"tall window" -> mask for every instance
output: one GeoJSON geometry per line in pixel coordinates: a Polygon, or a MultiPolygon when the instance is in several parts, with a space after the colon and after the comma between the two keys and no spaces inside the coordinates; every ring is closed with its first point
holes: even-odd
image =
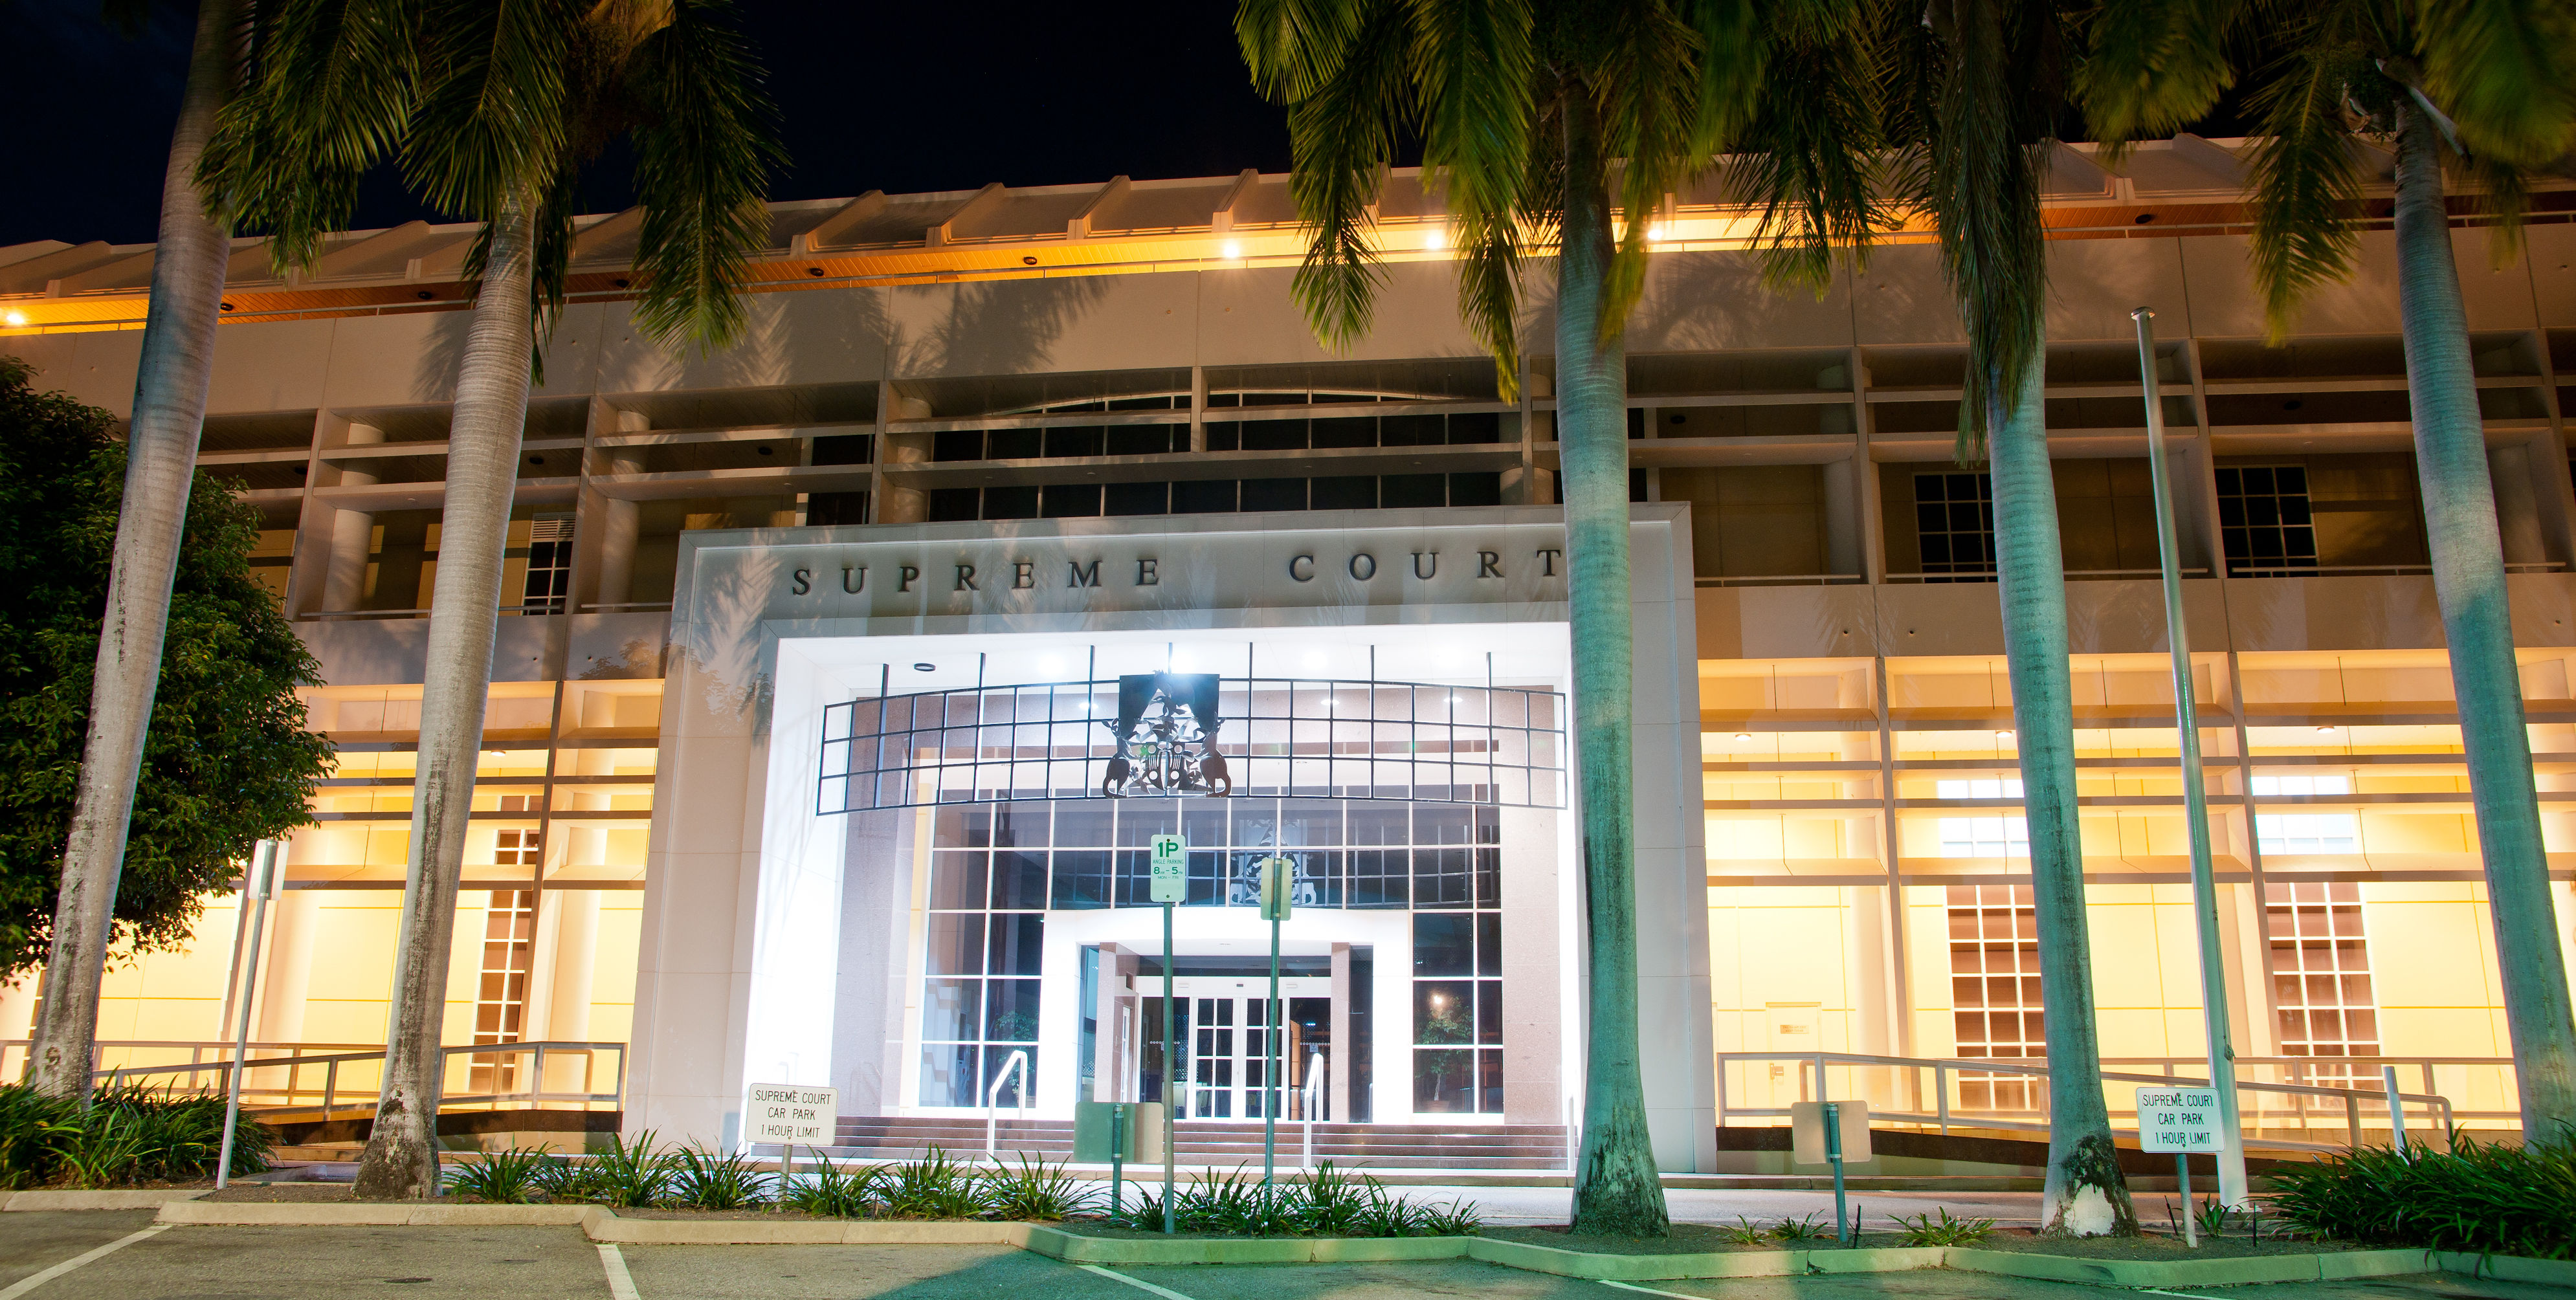
{"type": "Polygon", "coordinates": [[[1023,1104],[1023,1078],[1034,1097],[1040,1000],[1040,967],[1047,882],[1048,803],[950,806],[935,812],[921,1031],[920,1105],[983,1106],[996,1081],[1001,1084],[995,1103],[1009,1108],[1023,1104]],[[1013,1058],[1025,1057],[1025,1076],[1013,1058]]]}
{"type": "MultiPolygon", "coordinates": [[[[1940,856],[1947,858],[2026,857],[2029,853],[2026,817],[2015,815],[1944,817],[1939,820],[1940,856]]],[[[1936,781],[1936,794],[1942,800],[2021,798],[2024,784],[2017,778],[2003,779],[1948,779],[1936,781]]]]}
{"type": "MultiPolygon", "coordinates": [[[[2266,855],[2334,854],[2347,855],[2359,853],[2358,815],[2350,813],[2256,813],[2257,850],[2266,855]]],[[[2258,776],[2252,779],[2252,792],[2256,797],[2283,796],[2350,795],[2351,779],[2341,775],[2297,775],[2293,776],[2258,776]]]]}
{"type": "MultiPolygon", "coordinates": [[[[1947,892],[1957,1056],[2036,1060],[2045,1057],[2046,1040],[2034,903],[2027,885],[1952,885],[1947,892]]],[[[1962,1108],[2022,1111],[2039,1109],[2045,1090],[2044,1081],[2033,1077],[1962,1072],[1960,1082],[1962,1108]]]]}
{"type": "Polygon", "coordinates": [[[525,614],[559,614],[567,611],[572,567],[573,519],[567,515],[538,516],[532,523],[521,610],[525,614]]]}
{"type": "Polygon", "coordinates": [[[1921,572],[1927,575],[1962,575],[1948,580],[1988,581],[1996,572],[1994,517],[1989,476],[1983,473],[1945,472],[1915,474],[1914,481],[1921,572]]]}
{"type": "MultiPolygon", "coordinates": [[[[539,893],[533,890],[492,891],[487,909],[483,956],[477,991],[473,1043],[478,1046],[522,1042],[539,893]]],[[[509,1091],[516,1086],[520,1063],[512,1054],[475,1054],[469,1064],[469,1092],[487,1095],[509,1091]]]]}
{"type": "MultiPolygon", "coordinates": [[[[536,828],[499,830],[496,834],[493,862],[498,866],[518,866],[530,868],[532,873],[542,865],[542,831],[536,828]]],[[[538,796],[506,795],[500,797],[500,812],[534,812],[538,810],[538,796]]]]}
{"type": "Polygon", "coordinates": [[[1499,1113],[1502,1109],[1502,1006],[1498,812],[1490,807],[1418,805],[1413,808],[1415,907],[1413,921],[1414,991],[1414,1110],[1426,1113],[1499,1113]]]}
{"type": "MultiPolygon", "coordinates": [[[[2272,956],[2282,1055],[2293,1057],[2368,1057],[2380,1052],[2364,918],[2356,883],[2302,883],[2266,885],[2266,928],[2272,956]]],[[[2377,1072],[2327,1065],[2308,1080],[2329,1086],[2377,1088],[2377,1072]]]]}
{"type": "Polygon", "coordinates": [[[2317,568],[2318,555],[2305,467],[2296,465],[2221,467],[2215,472],[2223,540],[2230,576],[2281,576],[2317,568]]]}

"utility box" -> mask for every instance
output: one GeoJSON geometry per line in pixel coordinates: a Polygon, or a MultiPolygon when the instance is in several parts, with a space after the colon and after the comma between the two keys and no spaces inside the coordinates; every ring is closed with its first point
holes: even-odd
{"type": "MultiPolygon", "coordinates": [[[[1793,1149],[1792,1162],[1801,1165],[1824,1165],[1830,1163],[1825,1117],[1826,1102],[1798,1102],[1791,1105],[1793,1149]]],[[[1839,1158],[1845,1164],[1869,1161],[1873,1158],[1870,1144],[1869,1107],[1865,1100],[1848,1100],[1830,1103],[1837,1113],[1840,1143],[1839,1158]]]]}
{"type": "Polygon", "coordinates": [[[1163,1157],[1163,1103],[1079,1101],[1076,1105],[1072,1162],[1090,1164],[1109,1164],[1115,1159],[1131,1163],[1156,1163],[1163,1157]],[[1113,1128],[1121,1130],[1121,1140],[1113,1146],[1113,1128]],[[1124,1112],[1123,1123],[1112,1119],[1116,1112],[1124,1112]]]}

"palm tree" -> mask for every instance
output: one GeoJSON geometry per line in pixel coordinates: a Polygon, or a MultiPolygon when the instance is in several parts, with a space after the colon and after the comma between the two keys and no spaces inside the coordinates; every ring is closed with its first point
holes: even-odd
{"type": "MultiPolygon", "coordinates": [[[[90,1091],[99,998],[132,808],[159,679],[169,605],[212,373],[214,338],[231,250],[229,224],[197,183],[198,162],[237,83],[252,6],[245,0],[201,0],[179,116],[167,158],[162,209],[128,440],[128,465],[88,715],[88,727],[27,1069],[27,1081],[46,1093],[86,1099],[90,1091]]],[[[111,14],[138,22],[140,5],[110,3],[111,14]]]]}
{"type": "MultiPolygon", "coordinates": [[[[2400,322],[2407,365],[2416,461],[2435,585],[2455,687],[2517,1075],[2523,1132],[2538,1139],[2576,1124],[2576,1026],[2551,896],[2508,604],[2506,577],[2446,199],[2446,169],[2458,174],[2495,219],[2491,247],[2502,258],[2515,253],[2527,174],[2563,159],[2576,135],[2576,9],[2548,0],[2490,0],[2435,14],[2386,0],[2327,0],[2278,27],[2261,11],[2281,56],[2252,101],[2265,129],[2250,154],[2256,220],[2250,256],[2274,342],[2286,336],[2301,299],[2316,287],[2350,276],[2357,250],[2366,166],[2356,136],[2394,149],[2400,322]]],[[[2218,40],[2230,22],[2257,16],[2250,4],[2175,22],[2152,0],[2123,0],[2107,9],[2132,29],[2169,34],[2144,43],[2155,54],[2088,88],[2097,121],[2140,132],[2174,129],[2205,111],[2232,74],[2218,40]]]]}
{"type": "Polygon", "coordinates": [[[2067,6],[2056,0],[1933,0],[1926,9],[1893,14],[1897,84],[1891,130],[1898,152],[1901,200],[1933,221],[1969,344],[1961,406],[1959,460],[1969,464],[1983,451],[1992,483],[1998,582],[2023,792],[2041,965],[2050,1097],[2050,1152],[2041,1215],[2046,1230],[2081,1235],[2138,1231],[2117,1161],[2101,1084],[2078,814],[2064,570],[2044,415],[2046,262],[2038,197],[2078,57],[2067,6]]]}
{"type": "MultiPolygon", "coordinates": [[[[415,80],[410,95],[387,94],[356,77],[343,86],[287,77],[264,85],[257,106],[241,115],[245,141],[336,131],[377,150],[401,140],[407,175],[434,205],[485,223],[473,268],[479,280],[461,359],[449,438],[439,580],[432,600],[409,862],[382,1097],[357,1182],[362,1195],[424,1197],[439,1193],[435,1124],[444,1074],[441,1032],[464,843],[479,758],[506,539],[536,346],[562,294],[581,169],[613,138],[631,137],[644,215],[636,258],[639,324],[657,339],[719,349],[740,334],[744,312],[731,291],[748,257],[766,244],[765,171],[776,157],[754,60],[727,24],[724,0],[436,0],[416,29],[416,45],[387,61],[415,80]]],[[[237,154],[246,187],[259,184],[256,147],[237,154]]],[[[404,13],[404,0],[374,0],[388,16],[404,13]]]]}
{"type": "Polygon", "coordinates": [[[1633,660],[1623,326],[1644,285],[1647,214],[1725,143],[1762,139],[1777,164],[1749,169],[1746,188],[1772,204],[1766,230],[1776,276],[1811,274],[1834,239],[1850,240],[1867,216],[1866,168],[1826,142],[1836,126],[1868,121],[1877,104],[1857,5],[1740,6],[1705,0],[1586,0],[1542,6],[1511,0],[1427,6],[1388,0],[1242,0],[1235,25],[1256,86],[1290,108],[1295,201],[1314,234],[1293,289],[1323,342],[1338,349],[1366,334],[1381,273],[1369,212],[1402,132],[1412,132],[1457,224],[1460,312],[1496,361],[1503,392],[1517,396],[1522,258],[1555,254],[1557,423],[1562,461],[1589,968],[1584,1133],[1576,1180],[1574,1231],[1660,1237],[1669,1224],[1648,1131],[1638,1056],[1631,725],[1633,660]],[[1762,97],[1769,77],[1815,79],[1816,95],[1762,97]]]}

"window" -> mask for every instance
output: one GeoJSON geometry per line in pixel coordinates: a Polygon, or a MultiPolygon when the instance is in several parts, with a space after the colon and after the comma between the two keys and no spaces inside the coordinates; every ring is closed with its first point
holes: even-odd
{"type": "Polygon", "coordinates": [[[521,608],[523,614],[558,614],[567,612],[572,565],[573,521],[570,515],[539,516],[532,522],[521,608]]]}
{"type": "MultiPolygon", "coordinates": [[[[533,828],[499,830],[496,834],[493,862],[495,866],[519,866],[531,869],[531,874],[542,865],[542,830],[533,828]]],[[[499,810],[505,813],[537,813],[540,809],[540,797],[531,795],[504,795],[499,798],[499,810]]]]}
{"type": "Polygon", "coordinates": [[[1914,476],[1920,571],[1926,575],[1967,575],[1949,580],[1990,580],[1995,573],[1994,516],[1989,476],[1984,473],[1921,473],[1914,476]]]}
{"type": "MultiPolygon", "coordinates": [[[[1948,887],[1947,900],[1957,1056],[2005,1059],[2044,1058],[2046,1042],[2035,911],[2029,886],[2004,884],[1948,887]]],[[[2046,1081],[2033,1076],[1962,1072],[1959,1077],[1961,1107],[2022,1112],[2041,1108],[2046,1081]]]]}
{"type": "MultiPolygon", "coordinates": [[[[2326,854],[2347,855],[2360,853],[2357,814],[2346,813],[2256,813],[2257,851],[2267,855],[2326,854]]],[[[2251,783],[2256,797],[2283,796],[2350,795],[2351,778],[2339,775],[2300,775],[2292,776],[2256,776],[2251,783]]]]}
{"type": "MultiPolygon", "coordinates": [[[[2292,1057],[2369,1057],[2379,1052],[2363,910],[2356,883],[2316,883],[2266,886],[2266,928],[2271,954],[2282,1055],[2292,1057]]],[[[2327,1086],[2378,1088],[2378,1073],[2347,1067],[2326,1067],[2300,1080],[2327,1086]]]]}
{"type": "Polygon", "coordinates": [[[2318,556],[2307,480],[2303,465],[2222,467],[2215,472],[2224,548],[2230,576],[2281,576],[2317,568],[2318,556]]]}
{"type": "MultiPolygon", "coordinates": [[[[2018,815],[1977,817],[1944,817],[1939,820],[1941,858],[2027,857],[2029,852],[2026,819],[2018,815]]],[[[1941,780],[1936,783],[1936,795],[1943,800],[2021,798],[2024,786],[2018,778],[1941,780]]]]}
{"type": "Polygon", "coordinates": [[[1413,921],[1414,1110],[1418,1113],[1499,1113],[1503,1110],[1501,936],[1498,889],[1499,819],[1495,808],[1436,807],[1414,807],[1414,907],[1413,921]]]}
{"type": "Polygon", "coordinates": [[[992,1086],[1001,1084],[994,1104],[1009,1108],[1023,1104],[1022,1079],[1034,1092],[1041,993],[1040,980],[1051,804],[1039,801],[940,808],[934,816],[922,1000],[920,1105],[982,1107],[992,1086]],[[1026,1075],[1013,1058],[1025,1057],[1026,1075]]]}
{"type": "MultiPolygon", "coordinates": [[[[473,1044],[478,1046],[522,1042],[538,899],[537,890],[492,891],[486,914],[486,932],[476,1000],[473,1044]]],[[[521,1061],[511,1054],[474,1054],[469,1064],[468,1092],[483,1095],[509,1092],[516,1086],[521,1061]]]]}

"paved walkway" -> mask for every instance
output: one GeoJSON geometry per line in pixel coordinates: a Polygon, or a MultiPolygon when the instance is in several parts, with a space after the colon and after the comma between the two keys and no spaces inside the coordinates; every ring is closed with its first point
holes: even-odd
{"type": "Polygon", "coordinates": [[[1933,1300],[2109,1300],[2146,1294],[2201,1300],[2570,1300],[2576,1292],[2448,1276],[2138,1292],[1938,1270],[1875,1275],[1620,1284],[1551,1277],[1466,1260],[1411,1264],[1087,1268],[1000,1246],[609,1246],[592,1244],[575,1228],[160,1227],[137,1212],[0,1213],[0,1300],[346,1300],[394,1286],[405,1300],[986,1300],[1393,1300],[1452,1295],[1491,1300],[1633,1300],[1642,1295],[1694,1300],[1859,1300],[1873,1296],[1933,1300]]]}

